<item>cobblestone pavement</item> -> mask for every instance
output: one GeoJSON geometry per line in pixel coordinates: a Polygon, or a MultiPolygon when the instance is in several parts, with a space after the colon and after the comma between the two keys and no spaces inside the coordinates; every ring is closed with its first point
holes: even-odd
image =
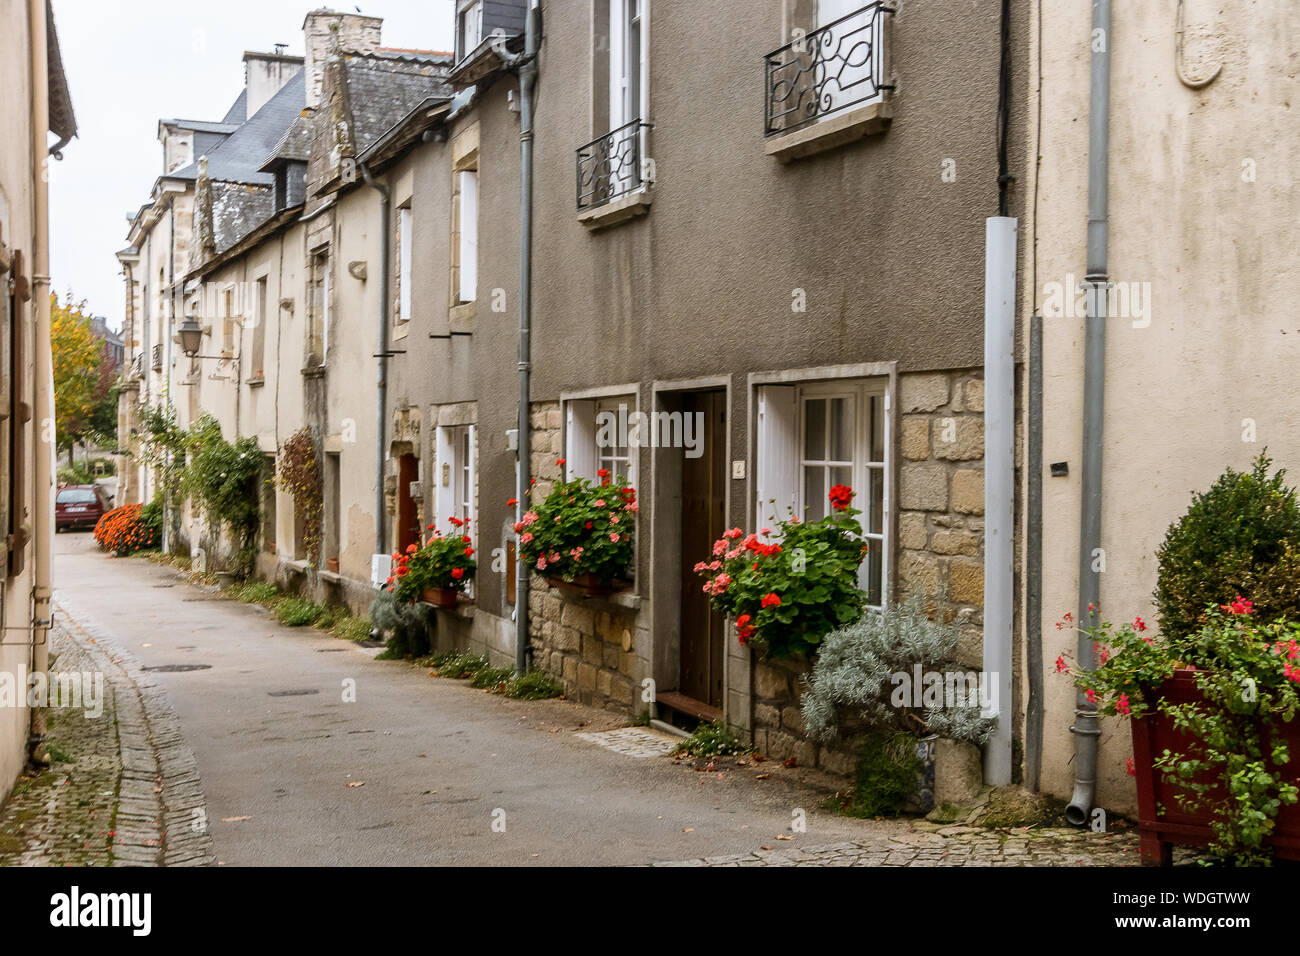
{"type": "Polygon", "coordinates": [[[1138,866],[1138,839],[1134,831],[1095,834],[1056,828],[1003,831],[961,826],[936,826],[919,820],[900,832],[893,832],[870,839],[802,847],[787,841],[753,853],[660,863],[656,866],[1057,866],[1138,866]]]}
{"type": "Polygon", "coordinates": [[[152,866],[208,865],[213,859],[203,795],[194,760],[163,693],[135,659],[96,640],[94,628],[69,615],[66,603],[56,605],[55,626],[51,633],[51,672],[103,675],[103,713],[96,717],[76,708],[49,707],[47,742],[52,761],[47,771],[23,776],[0,815],[0,865],[152,866]]]}

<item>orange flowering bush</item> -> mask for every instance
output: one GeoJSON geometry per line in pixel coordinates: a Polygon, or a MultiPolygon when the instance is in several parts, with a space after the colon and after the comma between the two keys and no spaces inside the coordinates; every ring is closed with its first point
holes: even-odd
{"type": "Polygon", "coordinates": [[[128,504],[105,513],[96,524],[93,534],[101,549],[123,555],[156,547],[159,543],[161,527],[161,510],[153,505],[128,504]]]}

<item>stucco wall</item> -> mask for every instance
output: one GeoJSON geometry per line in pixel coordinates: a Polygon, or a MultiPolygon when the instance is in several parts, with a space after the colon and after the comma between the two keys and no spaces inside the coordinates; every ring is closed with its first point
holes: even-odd
{"type": "MultiPolygon", "coordinates": [[[[1149,3],[1115,5],[1112,37],[1109,275],[1118,283],[1150,283],[1147,315],[1112,318],[1107,324],[1101,603],[1106,620],[1154,619],[1155,553],[1169,525],[1228,465],[1242,470],[1263,449],[1300,478],[1300,453],[1293,439],[1300,421],[1293,380],[1300,343],[1292,306],[1300,295],[1300,263],[1295,254],[1300,204],[1293,173],[1300,132],[1296,120],[1296,7],[1287,3],[1187,1],[1187,72],[1201,78],[1221,61],[1223,74],[1199,92],[1179,83],[1172,58],[1176,0],[1149,3]],[[1255,441],[1243,441],[1248,418],[1254,422],[1255,441]]],[[[1069,478],[1043,477],[1043,621],[1046,709],[1043,787],[1067,796],[1072,782],[1072,686],[1052,671],[1057,654],[1073,651],[1072,635],[1053,626],[1076,603],[1083,362],[1082,316],[1044,318],[1044,463],[1069,461],[1069,478]]],[[[1042,30],[1043,113],[1036,221],[1038,258],[1024,286],[1042,312],[1050,282],[1079,281],[1085,270],[1089,5],[1050,0],[1041,9],[1051,28],[1042,30]]],[[[1131,812],[1136,798],[1123,764],[1131,752],[1126,725],[1103,720],[1098,805],[1131,812]]]]}

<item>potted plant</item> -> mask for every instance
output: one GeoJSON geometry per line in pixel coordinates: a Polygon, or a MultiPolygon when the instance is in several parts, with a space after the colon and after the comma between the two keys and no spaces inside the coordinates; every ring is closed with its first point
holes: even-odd
{"type": "Polygon", "coordinates": [[[612,479],[607,470],[598,470],[599,485],[582,478],[557,483],[541,502],[530,508],[515,525],[521,557],[552,585],[585,596],[607,595],[627,586],[626,576],[634,555],[634,531],[638,506],[635,490],[620,477],[612,479]]]}
{"type": "Polygon", "coordinates": [[[854,493],[848,486],[836,485],[830,491],[831,513],[818,521],[806,522],[794,516],[779,522],[777,532],[769,528],[745,535],[740,528],[729,529],[713,546],[711,559],[698,562],[693,569],[707,579],[702,588],[715,608],[734,619],[740,643],[755,642],[769,659],[790,657],[801,653],[812,655],[826,633],[860,618],[867,596],[858,586],[858,569],[867,550],[857,516],[860,512],[850,506],[854,493]]]}
{"type": "MultiPolygon", "coordinates": [[[[1215,858],[1237,864],[1267,864],[1273,856],[1300,860],[1300,770],[1290,761],[1300,747],[1300,725],[1294,719],[1300,696],[1300,624],[1257,621],[1251,601],[1239,597],[1230,604],[1208,607],[1201,627],[1188,635],[1154,636],[1141,618],[1118,627],[1105,622],[1090,630],[1097,669],[1073,671],[1074,680],[1101,714],[1132,718],[1134,756],[1128,762],[1129,771],[1137,780],[1142,862],[1169,864],[1172,843],[1208,846],[1215,858]]],[[[1072,673],[1063,654],[1056,662],[1057,672],[1072,673]]]]}
{"type": "Polygon", "coordinates": [[[474,576],[476,569],[470,537],[463,532],[469,521],[451,517],[452,533],[445,535],[432,524],[425,530],[433,532],[422,546],[409,545],[405,553],[393,554],[393,573],[388,579],[388,587],[398,602],[413,603],[420,600],[437,607],[447,608],[456,606],[461,593],[474,576]]]}

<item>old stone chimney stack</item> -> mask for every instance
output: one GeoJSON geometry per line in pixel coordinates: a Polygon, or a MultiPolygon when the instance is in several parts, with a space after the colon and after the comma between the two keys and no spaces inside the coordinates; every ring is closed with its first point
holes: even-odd
{"type": "Polygon", "coordinates": [[[247,97],[247,116],[251,118],[268,101],[303,67],[303,57],[276,53],[250,52],[244,53],[247,97]]]}
{"type": "Polygon", "coordinates": [[[381,18],[321,9],[308,13],[303,24],[305,42],[306,104],[310,109],[320,107],[325,67],[334,37],[332,27],[336,24],[340,50],[365,53],[375,52],[381,45],[381,18]]]}

